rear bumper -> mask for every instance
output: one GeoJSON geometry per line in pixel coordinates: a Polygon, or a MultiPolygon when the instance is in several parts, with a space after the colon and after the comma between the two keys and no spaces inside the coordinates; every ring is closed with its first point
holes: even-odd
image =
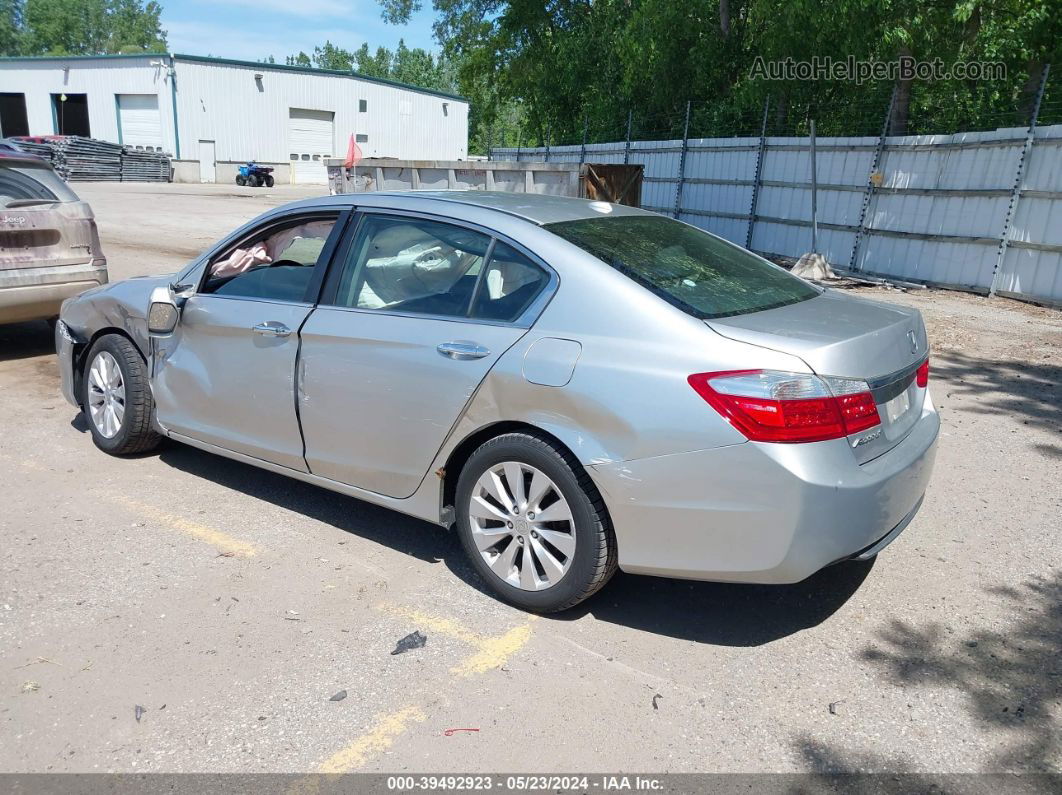
{"type": "Polygon", "coordinates": [[[627,572],[706,580],[777,584],[798,582],[832,563],[849,558],[870,558],[899,535],[918,511],[931,474],[940,422],[927,394],[922,416],[908,436],[888,453],[859,466],[845,440],[795,445],[746,443],[709,450],[590,467],[591,474],[605,498],[617,536],[620,568],[627,572]]]}
{"type": "Polygon", "coordinates": [[[0,323],[11,323],[55,317],[65,299],[106,283],[108,279],[106,264],[102,261],[94,261],[86,264],[0,270],[0,323]]]}

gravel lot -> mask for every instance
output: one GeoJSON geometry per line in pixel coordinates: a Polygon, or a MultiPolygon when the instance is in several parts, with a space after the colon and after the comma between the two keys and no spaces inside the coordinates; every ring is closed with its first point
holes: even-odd
{"type": "MultiPolygon", "coordinates": [[[[119,461],[95,450],[82,419],[61,399],[50,334],[45,323],[0,327],[0,507],[0,771],[525,771],[908,771],[913,772],[1062,771],[1062,312],[938,290],[901,293],[866,287],[859,294],[918,307],[926,316],[934,349],[932,391],[944,421],[936,472],[922,511],[903,536],[872,565],[841,565],[790,588],[681,582],[619,575],[591,601],[563,616],[531,618],[482,594],[455,538],[422,522],[173,443],[157,454],[119,461]],[[428,636],[426,647],[392,657],[395,641],[416,629],[428,636]]],[[[95,207],[113,279],[173,269],[237,223],[308,191],[184,185],[81,185],[77,190],[95,207]]]]}

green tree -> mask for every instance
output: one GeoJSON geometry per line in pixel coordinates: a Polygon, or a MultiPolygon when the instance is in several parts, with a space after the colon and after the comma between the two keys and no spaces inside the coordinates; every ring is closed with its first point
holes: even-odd
{"type": "Polygon", "coordinates": [[[24,3],[20,0],[0,0],[0,55],[22,55],[23,43],[23,33],[24,29],[23,22],[24,3]]]}
{"type": "MultiPolygon", "coordinates": [[[[628,109],[634,109],[634,134],[640,138],[681,135],[687,101],[692,102],[691,131],[697,135],[751,134],[758,131],[764,100],[771,99],[770,128],[779,134],[805,133],[812,117],[823,133],[873,134],[881,128],[891,92],[896,94],[889,126],[892,132],[939,132],[1025,122],[1044,63],[1053,63],[1062,71],[1062,17],[1056,0],[744,0],[550,0],[432,0],[436,15],[435,36],[456,74],[458,90],[472,100],[473,140],[483,139],[482,128],[496,129],[504,118],[519,125],[515,136],[526,144],[579,142],[586,124],[591,140],[622,137],[628,109]],[[892,62],[901,57],[943,62],[986,60],[1006,64],[1008,80],[898,80],[864,84],[832,79],[769,81],[749,74],[757,56],[767,61],[808,61],[814,56],[892,62]]],[[[379,0],[385,20],[403,24],[421,5],[421,0],[379,0]]]]}
{"type": "Polygon", "coordinates": [[[161,6],[153,1],[145,3],[141,0],[3,0],[0,10],[0,52],[15,55],[91,55],[142,52],[163,52],[166,48],[165,34],[160,23],[161,6]]]}

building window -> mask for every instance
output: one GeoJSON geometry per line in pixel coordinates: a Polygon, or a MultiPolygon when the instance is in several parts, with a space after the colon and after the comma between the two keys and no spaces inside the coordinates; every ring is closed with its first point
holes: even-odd
{"type": "Polygon", "coordinates": [[[367,112],[367,100],[361,99],[359,102],[359,112],[367,112]]]}
{"type": "Polygon", "coordinates": [[[356,134],[356,142],[361,143],[368,143],[368,138],[367,134],[356,134]]]}

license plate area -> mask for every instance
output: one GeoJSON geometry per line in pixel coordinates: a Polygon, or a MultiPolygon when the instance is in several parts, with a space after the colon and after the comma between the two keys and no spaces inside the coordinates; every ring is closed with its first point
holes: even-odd
{"type": "Polygon", "coordinates": [[[911,402],[910,389],[908,388],[895,397],[884,404],[883,408],[887,419],[890,424],[894,423],[901,419],[911,409],[911,402]]]}

